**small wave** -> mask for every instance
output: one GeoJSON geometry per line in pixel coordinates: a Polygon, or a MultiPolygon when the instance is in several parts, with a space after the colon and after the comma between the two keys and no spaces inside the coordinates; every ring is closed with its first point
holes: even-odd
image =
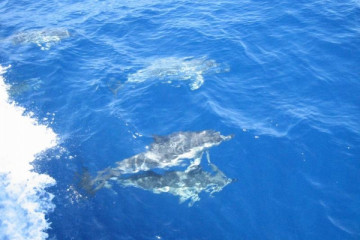
{"type": "Polygon", "coordinates": [[[43,125],[39,125],[36,120],[29,115],[24,115],[24,109],[9,102],[9,97],[7,91],[10,88],[5,84],[2,76],[9,67],[0,67],[0,127],[1,125],[0,153],[0,239],[9,239],[13,240],[22,239],[45,239],[49,235],[44,231],[49,228],[49,224],[44,216],[55,207],[51,201],[53,196],[44,189],[55,184],[55,180],[46,174],[39,174],[33,171],[33,167],[31,163],[35,159],[37,154],[56,145],[56,134],[49,128],[43,125]]]}
{"type": "MultiPolygon", "coordinates": [[[[267,135],[275,137],[283,137],[288,135],[288,132],[299,122],[295,122],[288,126],[284,128],[274,126],[268,126],[264,120],[265,119],[258,119],[254,120],[254,116],[250,117],[243,113],[237,109],[229,107],[222,106],[222,105],[214,101],[207,101],[207,107],[223,120],[223,122],[233,127],[239,128],[243,131],[252,130],[259,134],[263,135],[267,135]]],[[[256,139],[259,136],[255,136],[256,139]]]]}
{"type": "Polygon", "coordinates": [[[347,234],[354,235],[358,235],[347,226],[339,220],[331,216],[327,216],[327,218],[331,223],[333,226],[341,230],[342,231],[346,232],[347,234]]]}

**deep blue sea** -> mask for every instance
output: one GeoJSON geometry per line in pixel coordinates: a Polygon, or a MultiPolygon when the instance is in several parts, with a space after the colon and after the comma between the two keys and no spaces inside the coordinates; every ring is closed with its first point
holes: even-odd
{"type": "MultiPolygon", "coordinates": [[[[309,1],[221,0],[215,1],[159,0],[71,0],[36,1],[24,0],[0,0],[0,72],[4,90],[1,114],[0,145],[0,240],[30,239],[73,240],[258,240],[335,240],[360,239],[360,0],[309,1]],[[183,134],[198,134],[204,130],[232,138],[189,157],[180,157],[183,167],[193,163],[194,172],[185,170],[176,162],[171,166],[129,169],[119,176],[115,174],[116,164],[143,154],[149,157],[158,142],[164,151],[172,150],[172,137],[183,134]],[[94,192],[90,187],[100,172],[113,174],[106,184],[94,192]],[[194,194],[195,189],[199,190],[194,196],[199,198],[181,200],[180,194],[194,194]],[[215,182],[214,178],[220,174],[230,182],[215,182]],[[135,180],[144,180],[145,187],[140,187],[135,180]],[[206,190],[214,186],[218,188],[212,193],[206,190]],[[123,177],[122,183],[109,183],[123,177]],[[172,178],[174,172],[183,178],[172,178]],[[200,156],[200,164],[192,161],[200,156]]],[[[195,151],[195,141],[186,138],[185,146],[195,151]]],[[[160,162],[170,159],[165,153],[160,162]]]]}

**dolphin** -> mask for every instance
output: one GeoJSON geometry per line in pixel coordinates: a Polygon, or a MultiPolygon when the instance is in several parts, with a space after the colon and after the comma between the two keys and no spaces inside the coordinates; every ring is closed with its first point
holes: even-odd
{"type": "Polygon", "coordinates": [[[10,38],[13,44],[26,44],[33,43],[37,45],[42,49],[40,50],[49,50],[51,46],[52,46],[63,39],[70,37],[70,34],[68,30],[64,28],[54,28],[52,29],[48,29],[32,30],[21,32],[20,32],[16,34],[10,38]]]}
{"type": "Polygon", "coordinates": [[[95,192],[103,187],[109,179],[116,179],[122,175],[127,174],[132,174],[158,169],[166,170],[172,167],[181,166],[187,166],[192,167],[200,164],[201,158],[203,152],[225,141],[232,139],[233,135],[225,136],[214,130],[203,130],[205,131],[191,132],[178,132],[163,136],[154,136],[154,141],[150,146],[148,150],[135,155],[129,158],[116,162],[116,167],[110,167],[98,172],[97,176],[90,182],[90,186],[87,186],[86,189],[91,189],[95,192]]]}
{"type": "Polygon", "coordinates": [[[168,57],[154,60],[146,67],[137,71],[137,72],[128,75],[127,82],[130,83],[138,83],[153,79],[163,81],[170,83],[175,80],[176,81],[183,80],[187,80],[191,83],[189,85],[191,90],[196,90],[200,88],[204,82],[204,78],[203,75],[207,73],[214,72],[218,73],[222,70],[219,65],[216,61],[202,57],[197,59],[192,57],[177,58],[175,57],[168,57]]]}
{"type": "Polygon", "coordinates": [[[41,87],[43,83],[39,78],[32,78],[30,79],[24,80],[20,82],[15,83],[11,85],[8,91],[11,97],[22,95],[24,93],[35,90],[39,90],[41,87]]]}
{"type": "Polygon", "coordinates": [[[189,200],[188,206],[190,207],[196,202],[200,200],[199,194],[202,192],[207,192],[211,195],[222,190],[226,186],[236,180],[229,178],[215,165],[208,161],[208,165],[211,169],[211,171],[206,171],[199,165],[191,167],[184,171],[168,171],[163,174],[160,174],[153,171],[148,171],[126,177],[119,177],[116,182],[121,186],[126,187],[134,187],[150,191],[156,194],[164,193],[168,193],[179,197],[179,202],[182,203],[189,200]]]}

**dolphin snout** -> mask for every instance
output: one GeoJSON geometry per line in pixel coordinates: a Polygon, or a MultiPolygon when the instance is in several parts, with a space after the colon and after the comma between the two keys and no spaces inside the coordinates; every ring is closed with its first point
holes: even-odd
{"type": "Polygon", "coordinates": [[[225,140],[232,140],[230,139],[234,138],[235,134],[231,134],[227,136],[222,136],[222,139],[225,140]]]}

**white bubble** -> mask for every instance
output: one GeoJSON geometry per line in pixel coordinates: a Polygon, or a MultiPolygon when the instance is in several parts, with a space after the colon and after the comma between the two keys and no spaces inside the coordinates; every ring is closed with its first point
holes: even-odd
{"type": "Polygon", "coordinates": [[[10,102],[7,92],[8,87],[4,82],[2,75],[8,67],[6,68],[0,66],[0,117],[1,134],[0,143],[0,206],[4,206],[0,210],[0,239],[44,239],[48,236],[45,231],[49,228],[49,224],[46,220],[45,215],[55,207],[51,202],[53,196],[45,191],[46,188],[55,184],[55,180],[45,174],[39,174],[35,172],[31,163],[36,157],[36,155],[56,145],[56,134],[49,128],[43,125],[39,125],[33,117],[32,113],[24,114],[25,109],[10,102]]]}

